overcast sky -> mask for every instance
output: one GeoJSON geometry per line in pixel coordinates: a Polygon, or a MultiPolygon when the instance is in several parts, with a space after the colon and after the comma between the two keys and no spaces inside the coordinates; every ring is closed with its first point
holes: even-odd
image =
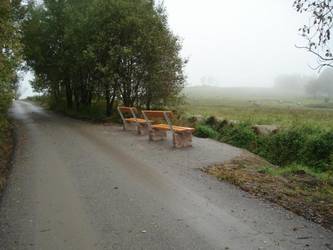
{"type": "Polygon", "coordinates": [[[295,44],[301,44],[303,40],[298,34],[298,28],[307,22],[306,16],[300,16],[292,7],[293,0],[207,0],[203,1],[195,0],[164,0],[169,16],[169,23],[173,31],[183,39],[183,55],[190,58],[187,68],[188,82],[191,86],[201,84],[203,78],[211,78],[220,86],[272,86],[275,77],[281,74],[315,74],[308,65],[315,65],[314,58],[306,52],[295,48],[295,44]]]}
{"type": "MultiPolygon", "coordinates": [[[[315,64],[314,58],[306,52],[295,48],[295,44],[301,44],[303,40],[298,34],[298,28],[308,21],[304,16],[300,16],[292,7],[293,0],[198,0],[164,0],[168,15],[170,27],[183,41],[183,56],[189,58],[189,62],[186,68],[186,73],[188,77],[188,85],[199,85],[203,83],[209,83],[221,86],[261,86],[268,87],[273,85],[275,77],[281,74],[314,74],[315,72],[308,67],[315,64]]],[[[28,89],[25,94],[31,94],[28,89]]],[[[28,88],[25,83],[23,89],[28,88]]]]}

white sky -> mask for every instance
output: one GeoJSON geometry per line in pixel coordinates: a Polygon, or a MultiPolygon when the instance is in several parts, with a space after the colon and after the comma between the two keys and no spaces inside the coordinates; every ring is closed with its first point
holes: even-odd
{"type": "Polygon", "coordinates": [[[293,0],[207,0],[203,1],[195,0],[164,0],[169,16],[169,23],[172,30],[183,39],[183,55],[190,60],[186,70],[189,85],[201,84],[202,77],[209,77],[214,79],[217,85],[224,86],[272,86],[275,77],[281,74],[315,74],[307,65],[316,65],[313,57],[306,52],[295,48],[295,44],[301,44],[303,40],[298,34],[298,29],[307,22],[306,16],[301,16],[292,8],[293,0]]]}
{"type": "MultiPolygon", "coordinates": [[[[189,85],[201,85],[203,77],[212,79],[211,83],[221,86],[272,86],[275,77],[281,74],[314,74],[315,72],[308,67],[315,64],[314,58],[304,50],[296,49],[294,44],[301,44],[303,40],[298,34],[298,30],[307,20],[304,16],[300,16],[292,7],[293,0],[198,0],[163,0],[168,12],[170,28],[183,40],[183,56],[190,59],[186,69],[189,85]]],[[[30,94],[31,90],[27,89],[27,83],[25,79],[24,89],[26,89],[24,95],[30,94]]]]}

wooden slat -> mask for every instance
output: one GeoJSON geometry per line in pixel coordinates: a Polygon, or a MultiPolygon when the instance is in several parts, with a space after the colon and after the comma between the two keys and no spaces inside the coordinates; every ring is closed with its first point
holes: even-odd
{"type": "Polygon", "coordinates": [[[125,118],[126,122],[133,123],[147,123],[145,119],[137,118],[126,118],[126,120],[125,118]]]}
{"type": "MultiPolygon", "coordinates": [[[[194,128],[184,127],[176,126],[172,126],[173,130],[176,132],[194,132],[195,130],[194,128]]],[[[170,128],[167,124],[155,124],[157,125],[152,125],[153,130],[154,129],[165,130],[167,131],[171,129],[170,128]]]]}
{"type": "Polygon", "coordinates": [[[130,107],[119,107],[119,110],[123,113],[132,113],[131,109],[135,112],[133,113],[137,113],[137,109],[133,107],[132,108],[130,107]]]}
{"type": "Polygon", "coordinates": [[[145,110],[143,111],[148,118],[164,118],[164,113],[166,112],[169,118],[172,119],[173,117],[173,113],[170,111],[157,111],[145,110]]]}

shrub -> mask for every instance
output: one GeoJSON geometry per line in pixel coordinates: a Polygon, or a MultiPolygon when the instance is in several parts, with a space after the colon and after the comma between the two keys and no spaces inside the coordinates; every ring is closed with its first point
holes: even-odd
{"type": "Polygon", "coordinates": [[[327,131],[315,126],[294,126],[282,129],[278,133],[267,136],[259,135],[255,134],[250,123],[229,124],[227,121],[219,121],[213,115],[205,121],[205,125],[198,125],[196,133],[197,137],[210,138],[215,139],[232,145],[238,147],[247,149],[252,152],[257,154],[268,160],[272,163],[279,166],[284,167],[292,165],[303,165],[308,167],[315,171],[321,172],[326,171],[333,171],[333,130],[327,131]]]}
{"type": "Polygon", "coordinates": [[[219,120],[218,125],[216,129],[219,133],[223,133],[224,129],[228,126],[233,126],[229,124],[227,120],[221,120],[223,121],[220,121],[219,120]]]}
{"type": "Polygon", "coordinates": [[[298,128],[295,127],[291,128],[282,130],[278,133],[266,138],[267,139],[261,138],[260,145],[257,150],[259,154],[269,160],[273,163],[281,166],[286,165],[297,162],[302,162],[304,149],[307,139],[308,134],[306,132],[307,128],[302,127],[298,128]]]}
{"type": "Polygon", "coordinates": [[[324,170],[331,169],[333,170],[332,166],[333,162],[332,163],[333,149],[333,131],[327,131],[329,132],[324,132],[310,136],[305,146],[304,159],[304,163],[312,165],[314,167],[319,168],[324,170]]]}
{"type": "Polygon", "coordinates": [[[205,125],[210,126],[212,128],[216,129],[218,127],[219,123],[216,117],[215,116],[211,116],[207,118],[205,122],[205,125]]]}
{"type": "Polygon", "coordinates": [[[245,148],[251,150],[255,149],[257,138],[249,123],[240,123],[238,124],[231,125],[225,126],[222,127],[224,128],[219,131],[221,132],[220,141],[224,142],[229,143],[237,147],[245,148]]]}
{"type": "Polygon", "coordinates": [[[201,125],[197,126],[195,134],[198,137],[205,138],[218,139],[219,137],[219,133],[209,126],[205,125],[201,125]]]}

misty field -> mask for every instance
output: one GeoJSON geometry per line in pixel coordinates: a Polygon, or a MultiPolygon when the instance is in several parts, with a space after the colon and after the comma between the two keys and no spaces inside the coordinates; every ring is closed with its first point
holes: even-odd
{"type": "Polygon", "coordinates": [[[326,103],[322,100],[318,100],[301,98],[270,99],[258,98],[253,99],[249,98],[222,98],[212,98],[208,99],[202,98],[188,98],[186,103],[183,107],[184,112],[191,115],[215,116],[229,120],[234,120],[248,122],[252,124],[274,124],[282,126],[302,125],[304,124],[322,127],[333,128],[333,103],[326,103]]]}

